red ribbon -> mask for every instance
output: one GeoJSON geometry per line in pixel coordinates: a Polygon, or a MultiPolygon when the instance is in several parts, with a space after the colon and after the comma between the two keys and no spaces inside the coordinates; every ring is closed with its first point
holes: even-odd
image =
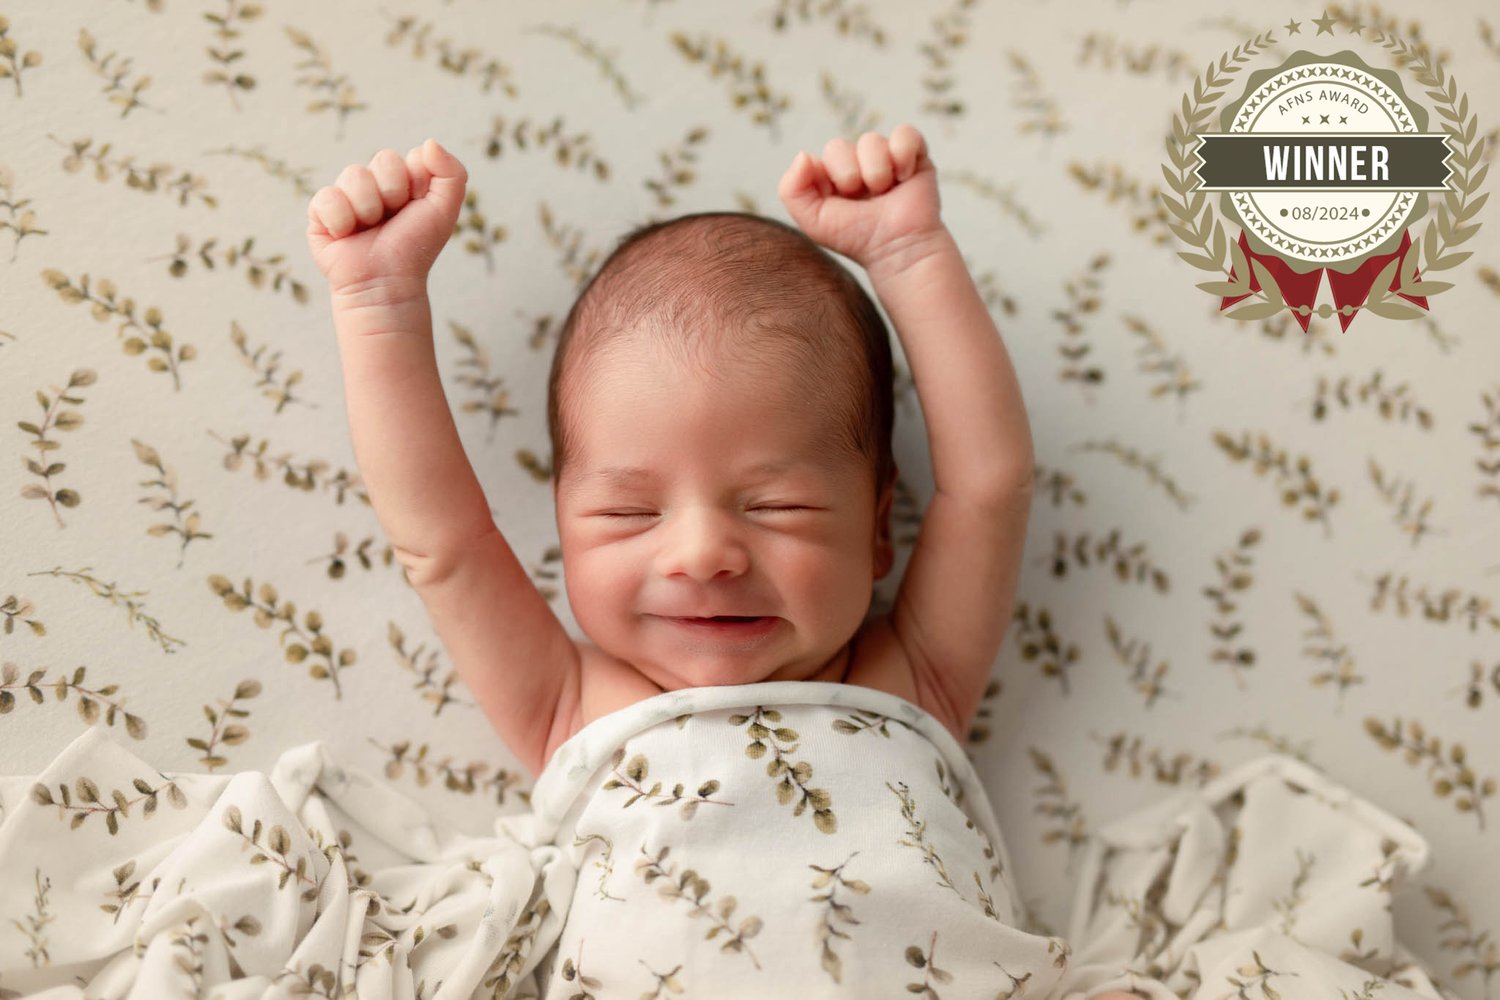
{"type": "MultiPolygon", "coordinates": [[[[1362,306],[1369,293],[1372,285],[1382,270],[1394,260],[1403,260],[1412,245],[1408,229],[1404,231],[1398,249],[1390,253],[1370,257],[1355,270],[1347,274],[1325,268],[1316,268],[1305,273],[1296,272],[1284,261],[1277,256],[1257,254],[1250,249],[1246,235],[1242,229],[1238,242],[1248,261],[1258,261],[1269,271],[1304,332],[1308,331],[1312,312],[1305,315],[1294,310],[1299,306],[1313,307],[1322,275],[1326,271],[1334,303],[1341,311],[1344,306],[1362,306]]],[[[1337,312],[1342,331],[1346,331],[1358,313],[1337,312]]],[[[1427,297],[1397,294],[1424,309],[1428,308],[1427,297]]],[[[1250,295],[1222,298],[1221,311],[1250,295]]],[[[1252,294],[1261,287],[1252,267],[1249,279],[1252,294]]],[[[1231,279],[1237,278],[1231,264],[1231,279]]],[[[1420,284],[1419,278],[1412,283],[1420,284]]]]}

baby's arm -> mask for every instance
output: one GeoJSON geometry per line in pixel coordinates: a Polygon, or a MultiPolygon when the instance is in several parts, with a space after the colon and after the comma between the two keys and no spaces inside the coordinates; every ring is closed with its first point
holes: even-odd
{"type": "Polygon", "coordinates": [[[436,364],[426,278],[432,263],[451,235],[462,201],[467,174],[457,159],[430,140],[403,159],[391,149],[379,152],[367,168],[350,165],[335,185],[320,189],[309,204],[309,246],[330,284],[333,317],[343,369],[351,438],[363,481],[385,533],[459,673],[508,746],[533,773],[539,773],[558,707],[579,673],[577,648],[520,564],[491,518],[485,496],[466,456],[451,415],[436,364]]]}
{"type": "Polygon", "coordinates": [[[920,693],[941,709],[938,713],[962,742],[982,697],[1013,607],[1032,493],[1033,455],[1030,431],[1018,381],[996,327],[965,266],[954,239],[940,220],[935,172],[918,131],[900,125],[888,141],[874,132],[861,136],[857,149],[846,140],[834,140],[825,148],[823,162],[801,153],[783,178],[781,194],[797,222],[814,239],[863,265],[902,342],[927,426],[936,489],[891,613],[892,627],[910,659],[920,693]]]}

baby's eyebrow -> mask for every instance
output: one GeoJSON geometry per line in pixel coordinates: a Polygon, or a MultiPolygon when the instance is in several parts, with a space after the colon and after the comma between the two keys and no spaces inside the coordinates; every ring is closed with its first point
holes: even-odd
{"type": "MultiPolygon", "coordinates": [[[[651,470],[643,467],[611,466],[593,470],[580,476],[569,492],[576,492],[592,486],[599,485],[619,488],[642,484],[652,484],[658,482],[660,477],[651,470]]],[[[802,466],[813,467],[810,463],[791,460],[778,460],[760,463],[745,470],[743,474],[746,481],[757,482],[802,466]]]]}

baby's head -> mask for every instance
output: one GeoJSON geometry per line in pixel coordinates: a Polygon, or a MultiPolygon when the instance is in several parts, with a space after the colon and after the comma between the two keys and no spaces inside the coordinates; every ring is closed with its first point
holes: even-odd
{"type": "Polygon", "coordinates": [[[891,452],[892,368],[889,331],[873,302],[850,272],[798,231],[773,220],[738,213],[702,213],[643,227],[626,236],[582,292],[565,321],[549,379],[548,419],[553,453],[553,484],[569,602],[580,627],[602,649],[630,663],[665,689],[812,677],[838,656],[869,610],[871,586],[892,566],[889,518],[896,468],[891,452]],[[711,629],[674,620],[715,614],[769,618],[760,629],[711,629]]]}

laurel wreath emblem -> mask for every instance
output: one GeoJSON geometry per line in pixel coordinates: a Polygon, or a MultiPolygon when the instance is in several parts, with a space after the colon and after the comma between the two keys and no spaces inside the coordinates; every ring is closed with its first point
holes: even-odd
{"type": "Polygon", "coordinates": [[[1180,257],[1195,267],[1224,275],[1228,280],[1204,281],[1195,286],[1215,296],[1232,297],[1255,295],[1256,299],[1229,312],[1228,317],[1244,320],[1266,319],[1286,311],[1329,318],[1338,313],[1353,315],[1359,308],[1390,319],[1411,319],[1424,315],[1424,310],[1396,299],[1396,295],[1431,296],[1452,288],[1451,282],[1428,280],[1428,274],[1462,264],[1473,252],[1447,252],[1471,238],[1479,230],[1479,222],[1466,225],[1486,202],[1489,193],[1477,195],[1488,171],[1488,164],[1476,168],[1484,156],[1487,138],[1478,134],[1477,116],[1470,115],[1468,96],[1459,92],[1455,79],[1446,75],[1441,63],[1433,65],[1426,51],[1417,51],[1396,33],[1376,32],[1370,40],[1396,52],[1435,103],[1445,130],[1462,152],[1451,155],[1453,186],[1437,204],[1436,214],[1402,260],[1392,261],[1375,279],[1363,306],[1288,306],[1270,272],[1258,261],[1248,261],[1237,240],[1228,240],[1222,223],[1194,179],[1192,133],[1207,124],[1231,79],[1250,59],[1278,43],[1269,31],[1238,45],[1194,80],[1191,103],[1184,93],[1180,115],[1175,114],[1167,146],[1176,174],[1165,163],[1161,166],[1168,186],[1182,201],[1174,201],[1163,191],[1162,203],[1181,223],[1168,225],[1183,242],[1204,253],[1177,252],[1180,257]],[[1253,294],[1249,280],[1252,269],[1261,289],[1253,294]],[[1415,283],[1419,266],[1424,280],[1415,283]]]}

